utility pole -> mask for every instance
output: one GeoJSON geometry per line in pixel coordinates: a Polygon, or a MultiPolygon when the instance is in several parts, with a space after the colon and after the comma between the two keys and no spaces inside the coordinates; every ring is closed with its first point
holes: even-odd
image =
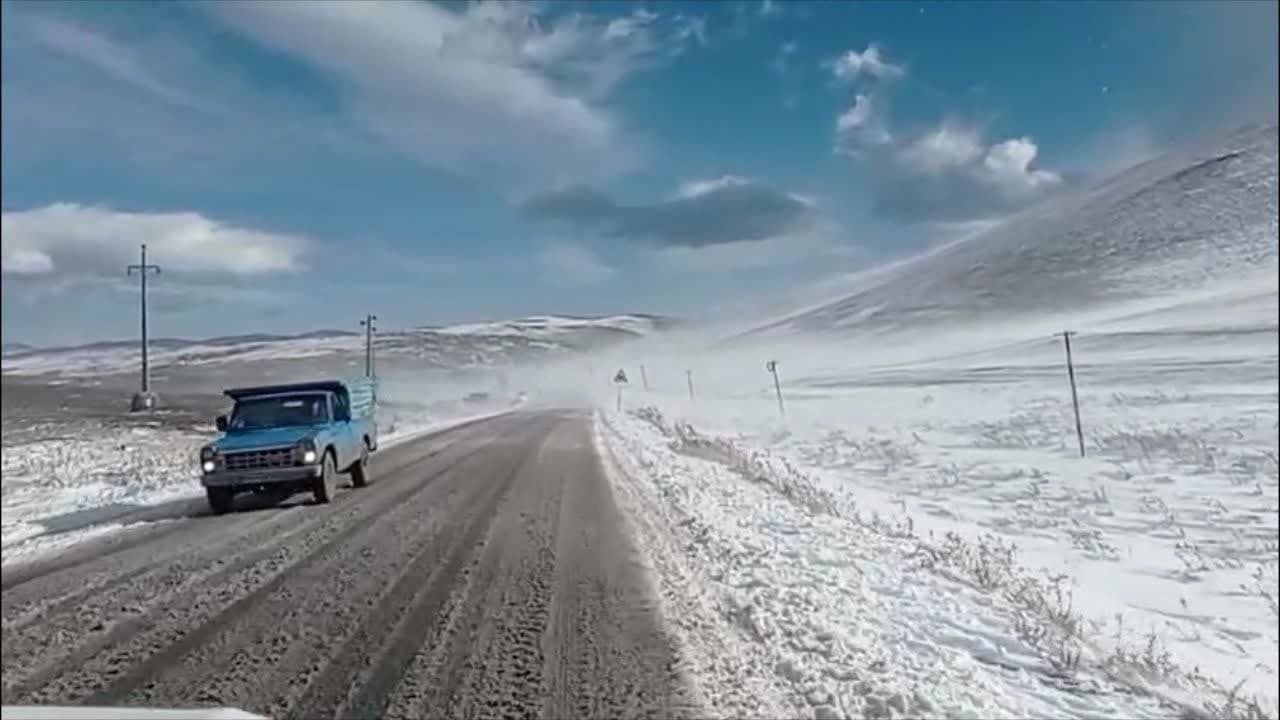
{"type": "Polygon", "coordinates": [[[1085,458],[1085,446],[1083,436],[1075,375],[1070,340],[1070,336],[1076,333],[1064,330],[1061,334],[1064,340],[1068,373],[1071,390],[1076,431],[1078,440],[1080,456],[1085,458]]]}
{"type": "Polygon", "coordinates": [[[642,363],[640,369],[642,380],[642,384],[643,388],[646,392],[650,390],[645,367],[642,363]]]}
{"type": "Polygon", "coordinates": [[[695,397],[693,379],[693,374],[692,370],[686,370],[687,381],[689,398],[692,401],[695,397]]]}
{"type": "Polygon", "coordinates": [[[766,363],[766,370],[772,374],[774,382],[778,405],[781,416],[785,419],[785,409],[783,401],[777,369],[778,362],[771,360],[766,363]]]}
{"type": "Polygon", "coordinates": [[[376,315],[368,314],[365,320],[360,321],[360,325],[365,329],[366,340],[365,357],[365,371],[366,377],[374,378],[373,353],[373,342],[372,344],[373,333],[376,332],[375,322],[377,319],[376,315]]]}
{"type": "Polygon", "coordinates": [[[131,276],[136,272],[140,275],[141,285],[140,301],[141,347],[141,383],[140,392],[135,395],[131,404],[131,410],[135,412],[153,408],[156,402],[155,396],[151,393],[150,386],[148,348],[147,285],[147,273],[154,273],[159,274],[161,270],[159,266],[147,263],[147,247],[145,243],[141,245],[141,260],[139,264],[126,266],[127,275],[131,276]]]}

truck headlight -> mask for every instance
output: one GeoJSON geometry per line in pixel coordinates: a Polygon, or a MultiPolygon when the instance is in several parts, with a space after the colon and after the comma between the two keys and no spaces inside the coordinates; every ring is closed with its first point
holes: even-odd
{"type": "Polygon", "coordinates": [[[310,439],[305,439],[300,441],[295,448],[295,458],[303,464],[313,464],[317,462],[318,456],[314,441],[310,439]]]}
{"type": "Polygon", "coordinates": [[[204,473],[211,473],[215,471],[217,466],[217,452],[212,446],[201,447],[200,454],[201,467],[204,473]]]}

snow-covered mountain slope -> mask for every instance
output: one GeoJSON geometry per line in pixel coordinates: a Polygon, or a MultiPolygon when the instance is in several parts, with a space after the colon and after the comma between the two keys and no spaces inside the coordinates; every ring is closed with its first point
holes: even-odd
{"type": "MultiPolygon", "coordinates": [[[[612,346],[653,334],[673,324],[671,319],[646,315],[621,315],[592,318],[541,316],[506,322],[481,323],[380,332],[375,339],[375,352],[380,362],[441,369],[482,368],[539,360],[612,346]]],[[[232,363],[268,363],[303,359],[332,373],[363,362],[364,337],[357,333],[325,329],[296,336],[248,335],[196,340],[161,338],[150,343],[150,359],[154,371],[163,373],[166,368],[210,367],[232,363]]],[[[17,374],[103,375],[131,371],[140,365],[140,352],[135,341],[111,341],[71,347],[23,350],[4,354],[3,372],[17,374]]]]}
{"type": "Polygon", "coordinates": [[[1030,210],[984,232],[853,279],[851,292],[838,300],[796,312],[746,333],[755,337],[815,333],[878,332],[944,324],[987,324],[1015,317],[1082,310],[1243,282],[1270,284],[1261,297],[1274,325],[1277,266],[1277,126],[1250,127],[1192,150],[1174,152],[1030,210]]]}
{"type": "Polygon", "coordinates": [[[615,332],[645,335],[666,329],[674,325],[672,320],[661,316],[638,314],[627,314],[601,317],[532,316],[516,320],[462,324],[440,327],[428,327],[423,330],[449,335],[490,336],[515,336],[549,338],[571,337],[576,334],[587,332],[615,332]]]}

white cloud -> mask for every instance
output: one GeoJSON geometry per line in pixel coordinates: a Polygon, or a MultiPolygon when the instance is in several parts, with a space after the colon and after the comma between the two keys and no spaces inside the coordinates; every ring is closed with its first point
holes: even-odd
{"type": "Polygon", "coordinates": [[[1038,153],[1038,146],[1028,137],[1007,140],[996,144],[988,148],[981,165],[981,173],[992,185],[1012,198],[1016,198],[1025,195],[1033,195],[1045,188],[1059,184],[1062,180],[1061,176],[1054,172],[1030,168],[1038,153]]]}
{"type": "Polygon", "coordinates": [[[50,17],[34,16],[22,19],[33,41],[49,50],[76,59],[119,81],[126,83],[171,103],[202,111],[214,110],[207,101],[163,79],[146,66],[150,64],[133,49],[118,42],[106,34],[94,32],[77,24],[50,17]]]}
{"type": "Polygon", "coordinates": [[[877,107],[877,101],[871,96],[859,93],[855,97],[855,103],[838,117],[836,122],[837,148],[843,152],[849,152],[851,148],[859,144],[883,145],[892,141],[892,136],[885,125],[877,107]]]}
{"type": "MultiPolygon", "coordinates": [[[[912,136],[891,129],[886,109],[893,88],[884,84],[872,93],[857,93],[852,104],[834,120],[835,152],[857,159],[866,169],[875,213],[910,223],[955,222],[998,217],[1037,201],[1064,183],[1061,174],[1033,166],[1040,150],[1031,137],[1023,136],[989,143],[977,126],[946,120],[933,129],[912,136]]],[[[887,61],[877,45],[871,43],[864,52],[848,51],[830,65],[836,77],[850,82],[864,76],[885,80],[901,77],[904,69],[887,61]]]]}
{"type": "Polygon", "coordinates": [[[642,8],[636,8],[631,15],[613,19],[606,24],[604,35],[605,40],[616,40],[632,38],[654,22],[659,16],[642,8]]]}
{"type": "Polygon", "coordinates": [[[855,103],[846,112],[841,114],[837,120],[837,132],[846,132],[865,127],[872,118],[872,103],[869,96],[859,93],[855,98],[855,103]]]}
{"type": "Polygon", "coordinates": [[[3,86],[3,151],[6,169],[18,174],[43,173],[50,167],[73,172],[97,172],[105,165],[124,175],[140,171],[171,184],[203,185],[258,172],[269,156],[271,168],[286,172],[334,152],[368,151],[372,141],[347,127],[344,119],[318,111],[311,102],[279,86],[266,93],[232,64],[209,61],[219,51],[206,36],[148,17],[146,26],[70,12],[70,6],[41,3],[3,3],[3,86]]]}
{"type": "Polygon", "coordinates": [[[539,15],[539,6],[529,3],[474,3],[460,13],[432,3],[332,1],[310,3],[209,3],[201,6],[232,28],[264,45],[289,54],[341,79],[351,116],[376,135],[427,162],[469,174],[517,174],[566,177],[601,174],[625,167],[634,160],[615,116],[597,102],[627,76],[672,56],[681,44],[695,40],[701,32],[686,19],[662,24],[654,14],[639,10],[613,21],[582,13],[567,13],[548,20],[539,15]]]}
{"type": "MultiPolygon", "coordinates": [[[[705,46],[707,42],[707,23],[705,17],[692,17],[677,15],[675,19],[676,24],[674,38],[682,43],[692,41],[701,46],[705,46]]],[[[679,54],[683,49],[683,45],[678,45],[672,48],[672,54],[679,54]]]]}
{"type": "Polygon", "coordinates": [[[581,285],[593,285],[602,283],[613,277],[616,273],[614,269],[606,264],[587,248],[569,243],[555,243],[545,247],[538,256],[539,263],[555,280],[572,282],[581,285]]]}
{"type": "Polygon", "coordinates": [[[102,207],[60,203],[36,209],[4,212],[0,224],[0,265],[5,275],[121,276],[126,265],[138,262],[139,243],[148,244],[150,261],[161,265],[165,271],[197,274],[246,276],[302,269],[302,257],[310,244],[304,238],[232,226],[192,212],[166,213],[137,213],[116,211],[102,207]]]}
{"type": "Polygon", "coordinates": [[[1062,176],[1055,172],[1034,167],[1039,148],[1030,137],[1020,137],[989,143],[978,128],[945,121],[938,127],[907,142],[887,145],[880,149],[862,148],[869,154],[875,208],[880,214],[909,222],[954,221],[1000,217],[1042,199],[1063,184],[1062,176]]]}
{"type": "Polygon", "coordinates": [[[848,50],[829,64],[835,77],[840,80],[851,82],[863,76],[884,80],[893,80],[903,76],[906,72],[900,65],[892,64],[885,59],[879,46],[870,43],[864,51],[848,50]]]}
{"type": "Polygon", "coordinates": [[[269,153],[281,174],[309,164],[394,149],[426,165],[484,181],[500,192],[527,192],[531,183],[595,181],[641,164],[647,147],[607,105],[618,85],[648,69],[666,64],[706,41],[706,22],[701,17],[626,9],[623,18],[530,2],[453,4],[332,0],[323,2],[195,3],[200,9],[246,39],[311,66],[334,85],[336,103],[323,105],[312,95],[280,86],[267,87],[230,57],[215,35],[160,15],[129,23],[108,16],[76,14],[63,5],[4,3],[4,146],[7,168],[37,168],[48,162],[75,163],[90,151],[115,165],[174,177],[178,183],[205,183],[258,166],[269,153]]]}
{"type": "Polygon", "coordinates": [[[694,198],[718,190],[731,187],[742,186],[749,184],[747,179],[731,175],[725,175],[715,179],[689,181],[681,184],[677,190],[675,198],[694,198]]]}
{"type": "Polygon", "coordinates": [[[979,133],[975,128],[961,126],[951,123],[945,123],[938,128],[919,137],[898,151],[898,161],[912,172],[927,175],[938,175],[973,163],[983,156],[984,150],[979,133]]]}

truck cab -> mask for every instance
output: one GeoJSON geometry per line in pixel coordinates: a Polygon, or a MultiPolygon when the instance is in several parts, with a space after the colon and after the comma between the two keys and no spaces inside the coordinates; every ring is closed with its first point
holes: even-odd
{"type": "Polygon", "coordinates": [[[377,447],[376,386],[373,380],[363,378],[353,381],[327,381],[230,389],[223,391],[234,403],[231,413],[217,417],[216,424],[220,437],[200,450],[201,479],[212,511],[219,515],[232,509],[236,494],[246,492],[284,496],[309,490],[318,503],[328,503],[334,498],[338,473],[348,473],[354,487],[362,487],[369,482],[368,460],[377,447]]]}

